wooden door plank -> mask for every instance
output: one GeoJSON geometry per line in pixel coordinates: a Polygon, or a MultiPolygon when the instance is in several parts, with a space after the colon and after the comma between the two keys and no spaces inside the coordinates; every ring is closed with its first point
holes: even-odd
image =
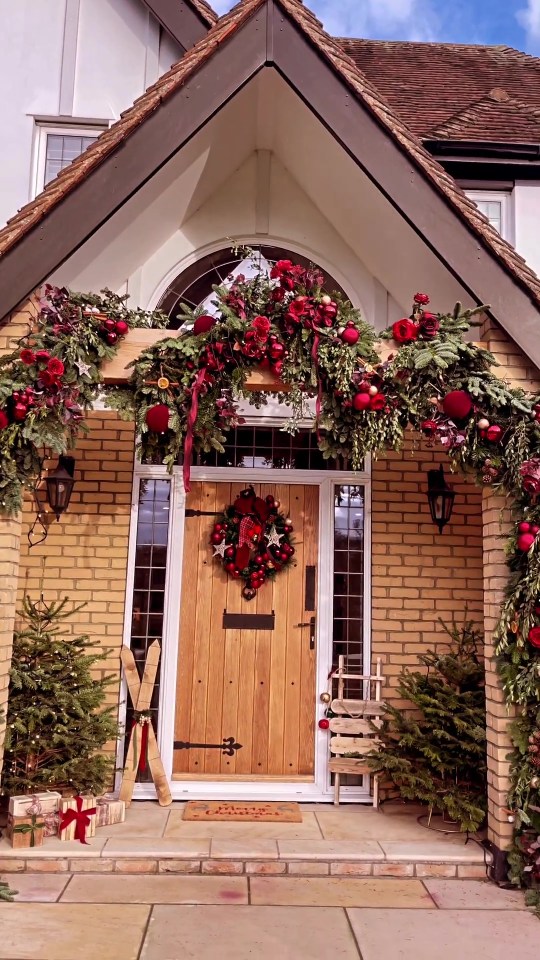
{"type": "MultiPolygon", "coordinates": [[[[268,774],[269,714],[271,679],[271,651],[273,640],[273,631],[257,631],[254,672],[254,690],[253,707],[254,725],[252,743],[252,765],[253,773],[263,776],[268,774]]],[[[274,583],[268,581],[259,592],[258,603],[260,607],[260,611],[269,613],[276,610],[274,591],[274,583]]],[[[274,486],[270,484],[262,484],[260,488],[260,494],[263,499],[270,494],[274,494],[274,486]]]]}
{"type": "MultiPolygon", "coordinates": [[[[268,769],[269,774],[283,773],[283,757],[285,722],[285,680],[287,635],[289,627],[288,620],[288,586],[287,579],[293,571],[289,570],[288,573],[281,574],[274,579],[274,599],[276,614],[275,628],[272,635],[271,664],[271,680],[269,714],[268,769]]],[[[275,496],[280,502],[280,511],[289,514],[291,486],[279,484],[275,488],[275,496]]]]}
{"type": "Polygon", "coordinates": [[[309,647],[309,627],[299,627],[298,624],[306,621],[304,614],[305,599],[304,594],[304,550],[303,533],[304,511],[304,486],[293,486],[291,490],[288,516],[292,522],[296,553],[286,575],[288,592],[286,655],[285,698],[284,705],[285,719],[284,742],[284,770],[293,774],[298,774],[299,756],[299,743],[303,735],[300,718],[302,688],[301,686],[302,649],[307,643],[309,647]]]}
{"type": "MultiPolygon", "coordinates": [[[[238,714],[241,631],[236,629],[228,629],[224,631],[225,638],[223,694],[223,737],[233,736],[238,740],[237,734],[238,714]]],[[[247,603],[242,597],[243,581],[229,578],[227,589],[227,601],[226,608],[228,612],[235,613],[245,612],[243,605],[247,603]]],[[[236,773],[236,763],[237,753],[232,758],[221,754],[220,772],[226,774],[236,773]]],[[[232,483],[229,496],[232,504],[246,484],[238,483],[232,483]]]]}
{"type": "MultiPolygon", "coordinates": [[[[194,518],[185,522],[184,537],[184,557],[182,583],[182,599],[180,623],[176,697],[175,730],[175,740],[190,740],[191,699],[196,620],[197,594],[196,583],[198,575],[199,535],[199,524],[194,518]]],[[[186,499],[186,509],[201,509],[202,483],[193,483],[192,488],[186,499]]],[[[188,752],[175,750],[174,754],[173,769],[176,774],[189,771],[189,759],[188,752]]]]}
{"type": "MultiPolygon", "coordinates": [[[[227,591],[230,578],[217,560],[212,559],[213,574],[212,585],[212,608],[211,619],[212,641],[210,652],[208,679],[208,691],[206,711],[206,738],[204,742],[213,743],[220,743],[225,735],[223,728],[224,665],[225,661],[225,632],[223,628],[223,612],[227,605],[227,591]]],[[[221,753],[214,749],[206,751],[204,772],[209,776],[221,774],[221,753]]],[[[217,483],[216,489],[215,511],[223,510],[231,503],[231,483],[217,483]]]]}
{"type": "MultiPolygon", "coordinates": [[[[213,518],[208,516],[202,516],[187,522],[198,522],[198,546],[197,581],[194,585],[197,595],[196,623],[193,665],[190,726],[190,741],[196,743],[208,742],[206,738],[206,710],[208,687],[208,668],[210,657],[210,649],[213,644],[213,629],[211,620],[212,608],[212,590],[214,574],[214,564],[212,560],[212,552],[209,542],[209,532],[213,518]]],[[[216,484],[204,482],[201,500],[201,511],[215,511],[216,495],[216,484]]],[[[189,750],[189,771],[204,773],[206,755],[207,751],[198,748],[189,750]]],[[[186,558],[190,565],[192,558],[186,558]]]]}
{"type": "MultiPolygon", "coordinates": [[[[308,631],[307,641],[303,630],[304,640],[301,651],[300,733],[299,748],[299,774],[314,773],[315,739],[316,666],[317,650],[310,648],[308,631]]],[[[308,484],[304,489],[304,514],[302,527],[304,567],[310,565],[316,566],[316,599],[318,595],[319,559],[319,488],[308,484]]],[[[317,611],[306,611],[303,620],[307,622],[313,615],[317,616],[317,611]]]]}

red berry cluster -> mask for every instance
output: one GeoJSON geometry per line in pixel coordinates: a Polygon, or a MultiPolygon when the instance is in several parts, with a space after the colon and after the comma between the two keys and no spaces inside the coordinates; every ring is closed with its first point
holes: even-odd
{"type": "Polygon", "coordinates": [[[36,350],[26,347],[21,350],[19,357],[20,362],[29,369],[27,376],[34,382],[25,387],[14,391],[9,399],[5,410],[0,410],[0,430],[5,429],[10,423],[21,422],[25,420],[31,408],[53,407],[58,403],[60,391],[64,385],[62,379],[65,370],[63,362],[58,357],[52,357],[48,351],[42,349],[36,350]]]}

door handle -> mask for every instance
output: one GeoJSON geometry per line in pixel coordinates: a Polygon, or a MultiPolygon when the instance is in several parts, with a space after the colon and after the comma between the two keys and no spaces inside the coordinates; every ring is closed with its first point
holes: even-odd
{"type": "Polygon", "coordinates": [[[310,650],[315,650],[316,630],[316,617],[312,616],[308,622],[297,623],[297,628],[310,627],[310,650]]]}

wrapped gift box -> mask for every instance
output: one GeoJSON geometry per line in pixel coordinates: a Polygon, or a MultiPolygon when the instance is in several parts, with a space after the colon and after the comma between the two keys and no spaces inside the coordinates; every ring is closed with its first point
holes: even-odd
{"type": "Polygon", "coordinates": [[[42,815],[38,813],[21,816],[15,816],[9,812],[8,816],[7,833],[7,837],[13,848],[31,848],[43,845],[44,831],[45,824],[42,815]]]}
{"type": "Polygon", "coordinates": [[[9,804],[9,813],[16,817],[25,816],[28,812],[28,808],[34,804],[39,804],[39,809],[41,813],[45,814],[58,812],[62,795],[58,792],[48,791],[47,792],[37,793],[29,795],[14,796],[10,797],[9,804]]]}
{"type": "Polygon", "coordinates": [[[124,822],[125,818],[125,802],[121,800],[106,796],[98,798],[96,804],[97,808],[96,821],[96,827],[101,827],[110,826],[115,824],[124,822]]]}
{"type": "MultiPolygon", "coordinates": [[[[65,798],[60,801],[59,815],[61,820],[64,813],[70,810],[78,812],[77,798],[65,798]]],[[[70,824],[60,831],[60,840],[76,840],[76,823],[74,819],[70,824]]],[[[85,840],[95,836],[96,826],[96,812],[89,815],[89,824],[85,826],[85,840]]],[[[96,797],[89,795],[81,798],[82,802],[81,808],[81,812],[87,811],[96,808],[96,797]]]]}

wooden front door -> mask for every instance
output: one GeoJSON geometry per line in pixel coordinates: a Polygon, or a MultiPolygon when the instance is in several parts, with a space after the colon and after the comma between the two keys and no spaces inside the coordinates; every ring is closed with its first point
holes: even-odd
{"type": "MultiPolygon", "coordinates": [[[[213,558],[209,540],[214,520],[213,516],[186,516],[179,646],[173,775],[174,779],[293,780],[314,780],[314,743],[316,643],[311,621],[316,615],[319,499],[318,486],[255,483],[257,496],[273,494],[294,526],[295,563],[262,586],[255,599],[246,602],[241,595],[243,581],[232,579],[213,558]],[[273,629],[224,629],[224,612],[236,614],[276,614],[273,629]],[[230,737],[242,746],[231,755],[224,754],[219,745],[230,737]],[[199,746],[178,747],[179,743],[199,746]]],[[[234,501],[247,482],[204,482],[194,482],[186,504],[187,511],[209,511],[217,514],[234,501]]]]}

